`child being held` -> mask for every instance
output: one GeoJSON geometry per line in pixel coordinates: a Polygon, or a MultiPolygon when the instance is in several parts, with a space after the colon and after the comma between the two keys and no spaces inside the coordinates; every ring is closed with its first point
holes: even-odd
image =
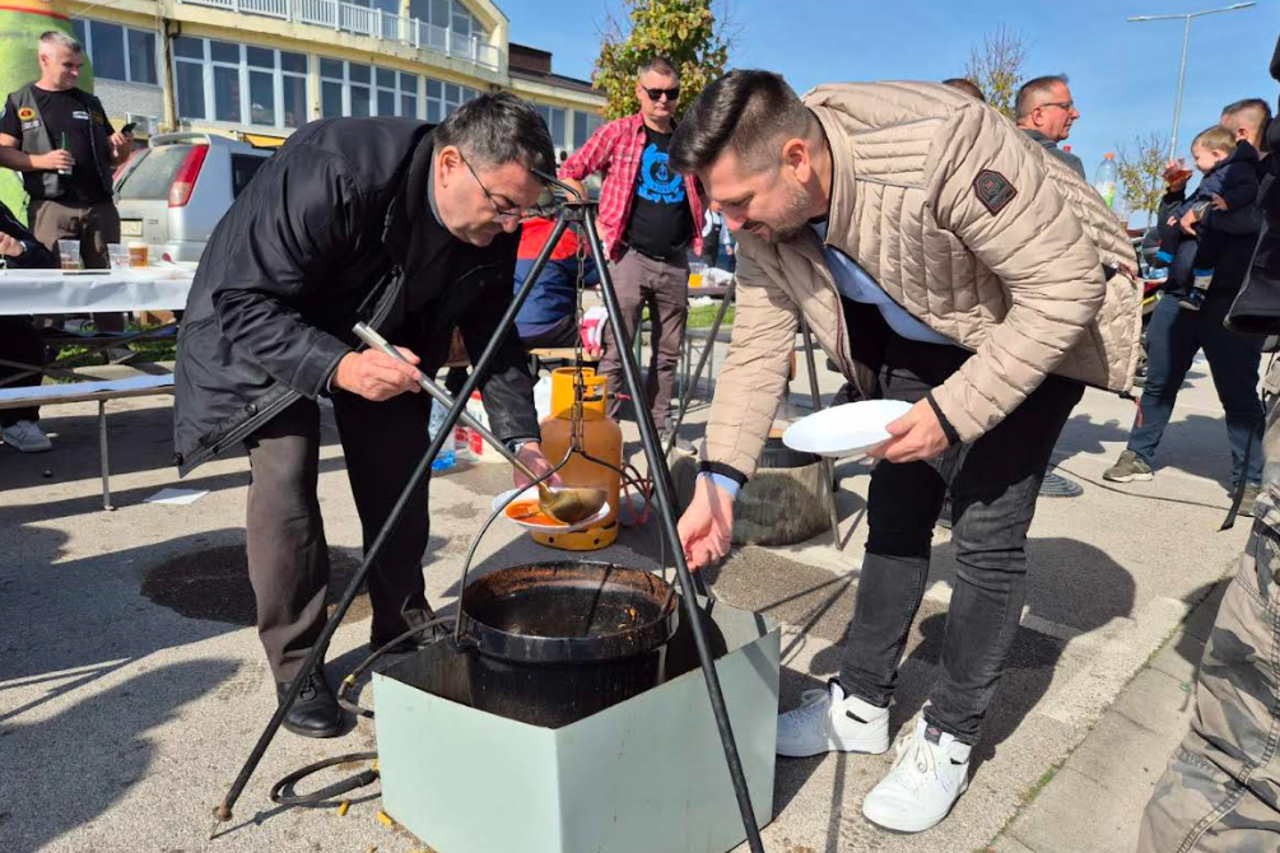
{"type": "Polygon", "coordinates": [[[1255,203],[1258,189],[1257,167],[1259,158],[1256,149],[1247,141],[1237,141],[1232,133],[1224,127],[1214,126],[1200,133],[1191,144],[1191,152],[1196,166],[1204,175],[1196,190],[1160,227],[1160,250],[1155,259],[1156,266],[1169,265],[1170,271],[1166,294],[1179,300],[1180,307],[1197,312],[1205,300],[1218,258],[1226,241],[1224,234],[1197,224],[1194,238],[1181,230],[1181,221],[1187,212],[1194,210],[1200,220],[1216,195],[1225,202],[1227,210],[1237,210],[1255,203]]]}

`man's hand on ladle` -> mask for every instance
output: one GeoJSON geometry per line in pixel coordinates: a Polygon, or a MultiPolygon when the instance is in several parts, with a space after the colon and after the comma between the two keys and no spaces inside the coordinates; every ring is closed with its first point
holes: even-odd
{"type": "MultiPolygon", "coordinates": [[[[554,466],[544,457],[539,442],[527,442],[520,447],[517,456],[532,471],[540,477],[551,470],[554,466]]],[[[525,474],[517,469],[513,469],[513,479],[515,487],[522,490],[529,487],[532,482],[525,474]]],[[[563,485],[561,478],[556,474],[542,482],[551,487],[558,487],[563,485]]]]}
{"type": "Polygon", "coordinates": [[[332,380],[332,386],[354,393],[371,401],[384,401],[407,391],[416,393],[421,390],[418,384],[419,372],[415,366],[420,362],[419,357],[407,348],[397,347],[408,363],[406,363],[373,349],[349,353],[340,360],[332,380]]]}

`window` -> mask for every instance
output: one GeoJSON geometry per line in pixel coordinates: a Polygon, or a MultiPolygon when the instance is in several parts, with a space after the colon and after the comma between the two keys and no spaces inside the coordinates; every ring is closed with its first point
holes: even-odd
{"type": "Polygon", "coordinates": [[[574,137],[573,144],[575,148],[581,148],[603,123],[602,117],[595,114],[574,110],[574,137]]]}
{"type": "Polygon", "coordinates": [[[418,117],[418,76],[335,59],[320,58],[322,116],[327,117],[350,116],[354,117],[393,116],[418,117]]]}
{"type": "Polygon", "coordinates": [[[129,28],[99,20],[73,19],[72,23],[76,37],[83,45],[96,77],[152,85],[156,85],[158,81],[156,66],[156,36],[154,32],[129,28]]]}
{"type": "Polygon", "coordinates": [[[567,148],[566,127],[566,111],[561,108],[537,105],[536,109],[549,129],[554,146],[558,149],[567,148]]]}
{"type": "Polygon", "coordinates": [[[243,191],[261,166],[266,162],[267,158],[255,155],[237,154],[231,157],[233,199],[237,198],[243,191]]]}
{"type": "Polygon", "coordinates": [[[427,105],[427,122],[438,123],[451,114],[463,104],[479,96],[479,92],[474,89],[440,81],[430,79],[426,80],[427,105]]]}
{"type": "Polygon", "coordinates": [[[305,55],[228,42],[179,36],[173,43],[179,118],[283,128],[299,128],[307,119],[307,59],[305,55]]]}

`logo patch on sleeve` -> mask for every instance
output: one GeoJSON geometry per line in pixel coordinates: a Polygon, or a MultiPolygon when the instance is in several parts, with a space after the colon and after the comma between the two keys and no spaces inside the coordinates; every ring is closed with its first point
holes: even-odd
{"type": "Polygon", "coordinates": [[[36,115],[35,110],[29,107],[20,107],[17,114],[20,121],[30,121],[34,119],[36,115]]]}
{"type": "Polygon", "coordinates": [[[973,184],[974,190],[979,200],[993,216],[997,214],[1016,196],[1017,191],[1008,179],[998,172],[991,170],[983,170],[976,177],[973,184]]]}

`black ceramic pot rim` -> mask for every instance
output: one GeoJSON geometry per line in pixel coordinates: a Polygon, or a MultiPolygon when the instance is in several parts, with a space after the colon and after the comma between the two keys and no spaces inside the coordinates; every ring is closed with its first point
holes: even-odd
{"type": "Polygon", "coordinates": [[[651,572],[595,561],[555,561],[519,565],[494,571],[472,581],[464,590],[459,607],[463,640],[473,642],[479,654],[515,663],[555,665],[567,664],[578,665],[612,662],[654,651],[673,637],[679,624],[678,603],[670,584],[651,572]],[[468,611],[476,602],[496,597],[495,591],[505,586],[512,589],[558,580],[586,580],[632,587],[637,597],[649,598],[657,607],[666,602],[666,608],[657,618],[625,630],[589,637],[546,637],[511,633],[481,622],[468,611]]]}

